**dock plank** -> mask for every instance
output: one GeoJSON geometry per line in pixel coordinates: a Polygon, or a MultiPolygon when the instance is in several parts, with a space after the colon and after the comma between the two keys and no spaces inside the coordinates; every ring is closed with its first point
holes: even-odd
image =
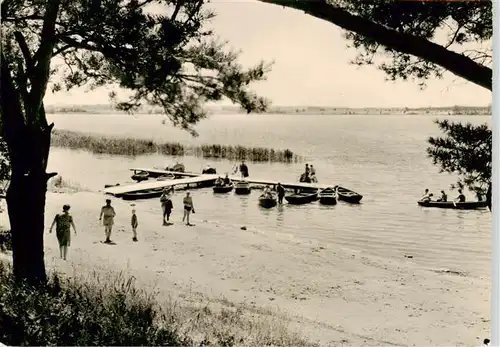
{"type": "Polygon", "coordinates": [[[161,181],[143,182],[129,185],[109,187],[104,189],[103,192],[107,194],[116,195],[152,189],[157,189],[175,186],[206,182],[217,179],[218,175],[208,174],[200,175],[196,177],[192,177],[180,179],[169,180],[161,181]]]}

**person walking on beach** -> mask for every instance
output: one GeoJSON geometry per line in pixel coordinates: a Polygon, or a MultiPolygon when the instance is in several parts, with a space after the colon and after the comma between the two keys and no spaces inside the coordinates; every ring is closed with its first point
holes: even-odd
{"type": "Polygon", "coordinates": [[[138,219],[136,214],[136,210],[134,209],[132,210],[131,225],[133,233],[133,238],[131,239],[135,242],[138,242],[137,235],[138,219]]]}
{"type": "Polygon", "coordinates": [[[276,189],[278,197],[278,202],[279,204],[283,204],[283,199],[285,195],[285,190],[281,183],[278,183],[276,189]]]}
{"type": "Polygon", "coordinates": [[[101,211],[99,219],[100,221],[102,220],[105,231],[106,241],[105,239],[104,243],[111,243],[110,237],[111,235],[112,229],[114,222],[114,218],[116,215],[114,208],[111,205],[111,201],[110,199],[106,199],[106,205],[101,208],[101,211]]]}
{"type": "Polygon", "coordinates": [[[183,223],[186,219],[186,225],[191,226],[189,217],[192,210],[192,213],[195,213],[193,202],[189,192],[187,192],[186,195],[183,200],[184,208],[183,223]]]}
{"type": "Polygon", "coordinates": [[[56,225],[56,235],[58,240],[60,252],[60,257],[66,261],[68,249],[70,245],[71,237],[71,226],[76,234],[76,228],[72,217],[69,213],[70,205],[63,205],[63,212],[56,215],[50,228],[48,233],[52,233],[54,225],[56,225]]]}
{"type": "Polygon", "coordinates": [[[162,195],[160,198],[163,214],[163,226],[169,225],[168,224],[170,215],[173,208],[173,204],[168,194],[168,190],[164,190],[162,195]]]}

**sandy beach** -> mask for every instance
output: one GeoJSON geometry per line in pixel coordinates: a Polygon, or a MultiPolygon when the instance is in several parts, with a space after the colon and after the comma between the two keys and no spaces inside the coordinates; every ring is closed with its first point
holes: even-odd
{"type": "Polygon", "coordinates": [[[98,216],[105,199],[101,193],[78,192],[74,193],[47,193],[46,228],[64,203],[69,203],[79,232],[72,240],[68,261],[60,261],[55,234],[46,234],[46,267],[74,276],[90,276],[95,272],[105,276],[115,272],[135,277],[139,286],[156,291],[160,302],[168,298],[182,302],[216,302],[226,306],[242,302],[248,309],[284,322],[291,330],[325,346],[378,346],[382,345],[403,346],[445,345],[462,346],[480,345],[483,339],[489,336],[489,278],[470,277],[465,274],[433,270],[417,265],[418,252],[398,258],[382,254],[378,257],[337,247],[333,244],[304,244],[291,239],[278,239],[247,226],[246,230],[230,225],[205,219],[200,205],[192,221],[196,226],[188,227],[181,223],[181,211],[175,205],[173,215],[174,226],[162,227],[160,212],[141,210],[140,204],[136,207],[139,220],[138,243],[133,242],[130,227],[130,202],[113,199],[117,215],[113,239],[117,245],[103,245],[104,233],[98,222],[98,216]]]}

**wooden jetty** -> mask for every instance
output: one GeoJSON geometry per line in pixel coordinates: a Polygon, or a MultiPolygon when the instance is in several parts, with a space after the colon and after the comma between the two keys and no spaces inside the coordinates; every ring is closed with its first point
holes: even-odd
{"type": "MultiPolygon", "coordinates": [[[[134,173],[141,172],[148,172],[151,178],[155,178],[167,175],[173,175],[184,178],[172,180],[145,182],[122,186],[109,187],[104,189],[105,193],[113,195],[117,197],[126,193],[142,191],[145,190],[158,189],[180,185],[187,185],[194,184],[198,185],[202,183],[212,184],[219,177],[224,177],[224,175],[214,174],[205,174],[189,172],[181,172],[157,169],[145,168],[130,168],[134,173]]],[[[298,182],[283,182],[274,180],[250,178],[251,177],[244,178],[233,175],[228,177],[233,181],[238,182],[245,181],[251,184],[266,185],[273,187],[277,186],[278,182],[286,189],[323,189],[333,187],[333,184],[306,183],[298,182]]]]}
{"type": "Polygon", "coordinates": [[[237,182],[245,181],[252,184],[269,185],[274,188],[279,182],[284,188],[293,189],[306,189],[310,188],[315,189],[323,189],[334,186],[332,183],[331,185],[325,184],[312,183],[292,182],[285,182],[272,180],[247,178],[243,178],[239,176],[230,176],[230,180],[237,182]]]}
{"type": "Polygon", "coordinates": [[[199,185],[205,183],[214,183],[218,176],[213,174],[207,174],[201,175],[201,174],[197,176],[179,179],[166,180],[162,181],[155,181],[145,182],[121,186],[116,186],[105,188],[103,191],[104,193],[113,195],[119,197],[124,194],[129,193],[155,189],[160,189],[164,188],[177,186],[181,185],[185,186],[194,185],[199,185]]]}

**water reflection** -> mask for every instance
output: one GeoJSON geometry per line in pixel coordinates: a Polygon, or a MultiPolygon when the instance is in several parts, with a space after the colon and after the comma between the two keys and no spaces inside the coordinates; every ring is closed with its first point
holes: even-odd
{"type": "Polygon", "coordinates": [[[284,212],[285,210],[284,205],[282,205],[278,204],[276,210],[277,208],[277,219],[276,217],[277,223],[277,227],[282,227],[284,224],[284,212]]]}

